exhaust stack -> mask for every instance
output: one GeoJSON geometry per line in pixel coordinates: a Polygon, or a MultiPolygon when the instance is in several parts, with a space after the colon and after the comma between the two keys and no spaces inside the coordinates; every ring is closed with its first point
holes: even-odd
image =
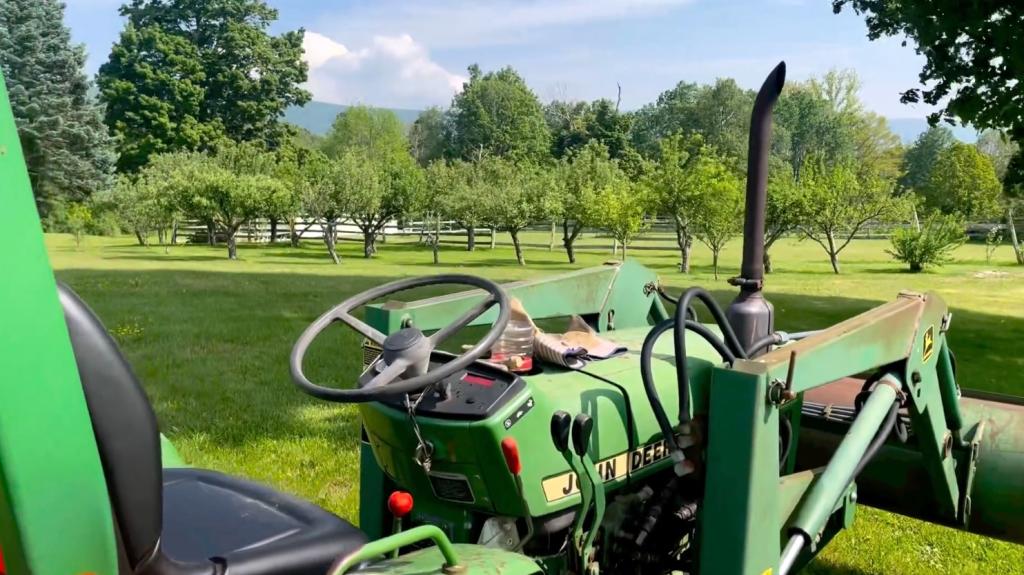
{"type": "MultiPolygon", "coordinates": [[[[766,215],[768,165],[771,139],[772,111],[785,83],[785,62],[780,62],[766,78],[756,97],[752,113],[749,137],[743,256],[740,276],[729,280],[731,284],[740,287],[740,292],[729,306],[726,315],[741,344],[746,348],[773,332],[774,314],[772,305],[763,297],[765,220],[766,215]]],[[[756,355],[764,350],[756,350],[756,355]]]]}

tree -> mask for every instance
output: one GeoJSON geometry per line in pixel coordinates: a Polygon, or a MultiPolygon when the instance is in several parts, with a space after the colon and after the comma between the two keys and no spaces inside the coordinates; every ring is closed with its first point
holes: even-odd
{"type": "Polygon", "coordinates": [[[1024,246],[1019,242],[1014,217],[1015,211],[1024,201],[1024,154],[1018,149],[1017,153],[1008,162],[1006,174],[1003,179],[1004,201],[1006,213],[1006,220],[1009,233],[1017,264],[1024,265],[1024,246]]]}
{"type": "Polygon", "coordinates": [[[903,190],[916,191],[923,190],[927,185],[929,177],[941,154],[957,141],[948,127],[942,126],[934,126],[917,136],[915,141],[906,151],[903,161],[903,174],[898,183],[903,190]]]}
{"type": "Polygon", "coordinates": [[[551,198],[550,191],[553,185],[553,178],[549,172],[533,164],[515,164],[502,158],[484,157],[478,161],[483,180],[489,192],[481,199],[486,207],[486,220],[494,229],[510,233],[518,265],[526,265],[519,234],[532,222],[543,218],[551,209],[551,198]]]}
{"type": "Polygon", "coordinates": [[[355,149],[372,158],[408,155],[409,146],[405,128],[396,114],[392,110],[362,106],[352,106],[337,116],[321,148],[329,157],[340,158],[345,152],[355,149]]]}
{"type": "Polygon", "coordinates": [[[804,218],[804,212],[806,205],[803,189],[796,181],[792,169],[781,158],[773,157],[769,177],[767,193],[764,251],[763,257],[765,272],[770,273],[774,270],[770,251],[775,242],[798,229],[804,218]]]}
{"type": "Polygon", "coordinates": [[[102,121],[102,110],[88,94],[89,82],[83,72],[85,53],[83,45],[72,45],[68,28],[63,25],[64,4],[56,0],[0,0],[0,61],[32,186],[41,215],[45,217],[51,202],[64,200],[80,202],[111,184],[111,174],[116,157],[112,142],[102,121]]]}
{"type": "Polygon", "coordinates": [[[66,219],[66,223],[68,230],[73,236],[77,248],[80,248],[82,239],[93,220],[93,216],[92,212],[87,204],[83,202],[78,202],[70,205],[67,210],[66,219]]]}
{"type": "Polygon", "coordinates": [[[696,132],[702,135],[706,143],[714,148],[735,167],[745,167],[747,156],[748,136],[751,112],[755,95],[753,91],[740,88],[732,78],[718,78],[713,85],[702,86],[696,98],[694,124],[696,132]]]}
{"type": "Polygon", "coordinates": [[[921,272],[926,265],[940,266],[949,261],[954,250],[965,242],[964,221],[958,216],[953,214],[931,213],[920,229],[910,228],[896,229],[890,239],[892,248],[886,251],[896,259],[909,265],[909,271],[913,273],[921,272]]]}
{"type": "Polygon", "coordinates": [[[1024,73],[1024,63],[1020,58],[1019,30],[1024,26],[1024,12],[1019,4],[1007,2],[963,2],[959,0],[938,0],[927,2],[908,0],[833,0],[833,9],[837,13],[847,6],[866,17],[869,38],[873,40],[886,36],[904,37],[916,42],[916,52],[925,57],[926,62],[919,76],[920,84],[928,87],[906,90],[900,99],[905,103],[924,102],[941,108],[930,115],[929,121],[933,125],[942,119],[951,124],[958,120],[982,128],[1007,129],[1016,141],[1024,141],[1024,107],[1019,105],[1024,95],[1024,86],[1018,80],[1024,73]]]}
{"type": "Polygon", "coordinates": [[[703,180],[705,186],[700,195],[700,206],[695,212],[694,228],[696,237],[712,251],[714,277],[718,280],[719,258],[722,249],[741,229],[744,205],[743,181],[722,164],[714,165],[714,157],[701,160],[706,175],[703,180]]]}
{"type": "Polygon", "coordinates": [[[362,232],[364,240],[364,258],[371,258],[376,252],[376,241],[381,231],[388,222],[411,213],[418,205],[424,182],[422,171],[407,151],[403,149],[401,154],[369,156],[367,150],[357,147],[344,152],[339,160],[336,177],[345,188],[342,194],[347,200],[347,216],[362,232]]]}
{"type": "Polygon", "coordinates": [[[150,235],[156,232],[162,244],[167,229],[173,228],[178,217],[182,201],[179,196],[180,190],[187,186],[194,176],[193,169],[204,160],[195,154],[176,153],[153,156],[150,164],[137,174],[118,175],[114,187],[95,196],[97,207],[113,210],[122,225],[133,233],[141,246],[148,245],[150,235]]]}
{"type": "Polygon", "coordinates": [[[659,153],[661,141],[674,134],[688,134],[695,131],[694,112],[699,91],[698,84],[680,81],[675,87],[660,94],[655,102],[644,106],[636,113],[631,136],[637,150],[649,157],[654,157],[659,153]]]}
{"type": "Polygon", "coordinates": [[[544,108],[545,118],[552,136],[551,153],[557,159],[565,158],[592,141],[602,144],[608,151],[609,158],[624,160],[635,153],[630,140],[630,132],[632,125],[632,116],[620,112],[615,103],[607,99],[600,99],[593,102],[573,102],[553,101],[544,108]]]}
{"type": "Polygon", "coordinates": [[[550,137],[540,102],[516,71],[509,67],[483,74],[477,65],[469,66],[470,79],[463,86],[462,91],[454,96],[449,113],[449,136],[453,157],[471,160],[487,154],[516,161],[540,162],[549,157],[550,137]]]}
{"type": "Polygon", "coordinates": [[[704,144],[700,136],[685,137],[679,133],[661,140],[659,156],[647,180],[647,186],[651,192],[651,200],[657,207],[658,213],[671,217],[675,224],[677,242],[680,252],[680,271],[688,274],[690,270],[690,256],[694,235],[694,227],[696,212],[701,205],[701,192],[707,188],[707,179],[717,174],[721,167],[721,162],[707,157],[716,155],[714,150],[704,144]]]}
{"type": "Polygon", "coordinates": [[[276,151],[276,163],[274,175],[290,190],[289,201],[281,207],[285,208],[277,215],[288,224],[290,245],[295,248],[299,247],[302,235],[315,223],[306,221],[304,229],[299,229],[301,215],[311,217],[315,220],[318,216],[306,209],[304,195],[317,179],[322,177],[328,160],[326,156],[318,150],[299,146],[293,143],[276,151]]]}
{"type": "Polygon", "coordinates": [[[276,205],[288,194],[286,187],[279,181],[265,174],[236,173],[223,166],[231,164],[235,151],[226,151],[222,147],[223,158],[199,158],[191,165],[183,167],[188,174],[177,179],[178,192],[183,211],[190,216],[213,224],[227,239],[228,259],[237,260],[237,249],[236,236],[239,229],[253,219],[267,213],[269,207],[276,205]]]}
{"type": "Polygon", "coordinates": [[[1017,142],[1012,141],[1005,132],[990,129],[981,132],[975,145],[980,152],[989,158],[993,165],[997,178],[1002,182],[1006,176],[1010,161],[1020,148],[1017,142]]]}
{"type": "Polygon", "coordinates": [[[410,128],[408,135],[410,151],[421,166],[426,166],[435,160],[444,157],[447,147],[445,117],[440,108],[434,106],[422,111],[410,128]]]}
{"type": "Polygon", "coordinates": [[[288,138],[290,132],[281,119],[287,107],[306,103],[311,95],[299,86],[307,79],[308,66],[302,58],[303,30],[272,36],[266,31],[279,15],[261,0],[130,0],[119,11],[128,21],[108,60],[100,69],[98,79],[102,99],[107,105],[106,122],[125,148],[117,167],[124,172],[138,170],[153,154],[172,151],[209,149],[223,136],[238,142],[258,139],[276,147],[288,138]]]}
{"type": "Polygon", "coordinates": [[[827,252],[833,271],[840,274],[839,256],[865,224],[871,221],[880,221],[894,217],[899,207],[891,194],[892,187],[890,183],[876,176],[859,175],[857,169],[849,164],[829,165],[820,157],[811,157],[801,172],[800,184],[804,191],[807,208],[800,229],[805,236],[819,244],[827,252]]]}
{"type": "Polygon", "coordinates": [[[578,150],[568,159],[561,162],[557,174],[559,182],[555,189],[556,212],[561,222],[563,246],[570,263],[575,263],[575,242],[585,228],[596,226],[601,193],[614,182],[625,177],[614,161],[609,158],[607,147],[596,141],[591,141],[578,150]]]}
{"type": "Polygon", "coordinates": [[[615,178],[600,190],[598,196],[597,219],[600,226],[607,231],[622,248],[622,260],[626,260],[628,247],[634,239],[650,226],[645,217],[650,207],[649,199],[640,186],[624,178],[615,178]]]}
{"type": "Polygon", "coordinates": [[[307,228],[314,222],[320,225],[325,246],[333,262],[338,265],[341,260],[336,250],[337,227],[344,219],[351,206],[349,190],[364,181],[364,177],[360,177],[360,171],[372,167],[363,162],[359,154],[355,152],[346,153],[340,160],[329,160],[322,154],[310,155],[294,181],[299,190],[300,204],[305,215],[314,221],[307,224],[307,228]]]}
{"type": "Polygon", "coordinates": [[[956,213],[969,220],[990,217],[998,213],[1002,188],[990,160],[972,145],[961,143],[955,143],[940,154],[930,173],[926,184],[921,191],[927,205],[948,214],[956,213]]]}
{"type": "Polygon", "coordinates": [[[461,228],[467,231],[466,251],[474,251],[476,246],[476,229],[485,221],[487,214],[487,207],[483,199],[488,193],[488,183],[484,181],[478,164],[457,160],[447,163],[442,160],[437,160],[431,164],[428,174],[431,195],[440,212],[452,220],[461,228]]]}

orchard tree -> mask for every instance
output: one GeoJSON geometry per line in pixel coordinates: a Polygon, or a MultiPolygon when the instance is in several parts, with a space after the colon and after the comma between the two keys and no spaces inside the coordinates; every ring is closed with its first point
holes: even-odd
{"type": "Polygon", "coordinates": [[[370,258],[377,252],[376,243],[379,235],[388,222],[410,214],[417,208],[424,187],[423,172],[404,148],[402,153],[375,157],[369,156],[367,151],[357,148],[345,152],[339,160],[336,177],[345,188],[344,195],[347,199],[349,219],[359,228],[363,235],[364,258],[370,258]]]}
{"type": "Polygon", "coordinates": [[[86,56],[83,45],[72,45],[69,30],[63,23],[64,3],[56,0],[0,0],[0,61],[32,186],[40,213],[45,216],[52,202],[65,201],[80,202],[112,184],[111,174],[116,158],[112,142],[102,120],[102,110],[88,94],[89,82],[83,71],[86,56]]]}
{"type": "Polygon", "coordinates": [[[531,223],[545,217],[551,210],[551,190],[553,183],[553,176],[547,170],[532,164],[515,164],[502,158],[484,157],[478,162],[483,176],[483,180],[489,192],[482,200],[487,210],[486,220],[494,229],[509,233],[512,240],[518,265],[526,265],[519,234],[531,223]]]}
{"type": "Polygon", "coordinates": [[[599,217],[600,197],[605,188],[625,177],[615,162],[608,157],[608,150],[604,145],[596,141],[591,141],[578,150],[567,160],[562,161],[556,173],[560,182],[555,187],[556,212],[561,222],[563,246],[570,263],[575,263],[575,242],[585,228],[594,227],[599,217]]]}
{"type": "Polygon", "coordinates": [[[901,100],[905,103],[923,102],[941,108],[928,117],[933,125],[941,119],[953,124],[957,120],[982,128],[1006,129],[1015,141],[1024,141],[1024,85],[1019,80],[1024,74],[1024,61],[1020,57],[1020,31],[1024,26],[1024,8],[1017,2],[966,2],[959,0],[936,0],[925,2],[910,0],[833,0],[833,10],[838,13],[846,6],[865,16],[870,40],[891,36],[914,40],[917,53],[924,56],[925,63],[918,80],[926,88],[913,88],[903,93],[901,100]]]}
{"type": "Polygon", "coordinates": [[[260,140],[277,147],[289,137],[289,130],[281,120],[286,108],[308,102],[311,95],[299,86],[306,81],[308,68],[302,57],[303,30],[272,36],[267,31],[279,14],[260,0],[129,0],[119,11],[128,22],[112,49],[109,59],[99,70],[98,82],[106,110],[106,124],[121,141],[122,153],[118,166],[121,171],[133,171],[144,165],[152,154],[182,150],[207,150],[223,136],[235,141],[260,140]]]}
{"type": "Polygon", "coordinates": [[[1024,246],[1018,240],[1014,216],[1016,210],[1024,201],[1024,154],[1019,149],[1008,163],[1007,171],[1003,179],[1004,197],[1003,199],[1006,207],[1006,219],[1015,256],[1018,264],[1024,265],[1024,246]]]}
{"type": "Polygon", "coordinates": [[[516,71],[509,67],[493,72],[483,73],[477,65],[469,66],[469,79],[453,99],[449,114],[451,152],[454,157],[470,160],[489,155],[516,161],[542,162],[550,156],[550,135],[539,100],[516,71]]]}
{"type": "Polygon", "coordinates": [[[275,162],[273,174],[289,191],[288,201],[283,204],[281,212],[273,215],[271,222],[271,232],[272,242],[276,236],[276,222],[279,218],[287,223],[290,245],[295,248],[299,247],[302,236],[315,222],[301,222],[299,218],[312,216],[304,207],[304,195],[314,179],[321,177],[324,171],[323,166],[328,163],[327,157],[317,149],[306,148],[293,143],[278,149],[275,153],[275,162]],[[298,228],[304,224],[303,230],[298,228]]]}
{"type": "Polygon", "coordinates": [[[701,195],[707,186],[707,180],[722,169],[721,162],[708,157],[715,155],[714,150],[704,144],[700,136],[685,137],[678,134],[663,139],[660,144],[660,153],[647,180],[647,186],[651,193],[651,201],[655,204],[657,212],[672,218],[675,224],[677,244],[680,251],[680,271],[687,274],[690,270],[690,256],[693,242],[696,212],[702,204],[701,195]]]}
{"type": "Polygon", "coordinates": [[[442,159],[432,163],[427,175],[430,193],[440,212],[453,221],[461,228],[466,230],[466,251],[474,251],[476,247],[476,229],[485,222],[487,215],[487,206],[484,200],[488,193],[488,183],[484,181],[479,164],[457,160],[446,164],[442,159]]]}
{"type": "Polygon", "coordinates": [[[941,154],[951,147],[956,141],[951,130],[945,126],[932,126],[926,131],[920,134],[912,145],[906,151],[903,162],[903,174],[898,183],[903,190],[916,191],[921,191],[927,186],[929,177],[941,154]]]}
{"type": "Polygon", "coordinates": [[[433,106],[421,112],[410,128],[408,136],[410,151],[419,164],[424,167],[436,160],[444,157],[447,147],[445,117],[440,108],[433,106]]]}
{"type": "Polygon", "coordinates": [[[705,183],[700,195],[700,204],[695,213],[695,236],[711,250],[714,276],[718,280],[720,252],[725,246],[741,229],[744,205],[743,180],[722,164],[716,166],[710,163],[710,159],[703,159],[706,172],[705,183]]]}
{"type": "Polygon", "coordinates": [[[865,224],[872,221],[885,221],[893,218],[899,213],[900,205],[892,196],[892,183],[874,175],[864,176],[851,164],[828,165],[821,157],[811,157],[801,173],[800,184],[804,191],[807,207],[800,229],[805,236],[820,245],[828,255],[834,273],[840,274],[839,256],[865,224]]]}
{"type": "Polygon", "coordinates": [[[335,264],[339,264],[341,260],[336,248],[337,228],[343,221],[350,208],[350,190],[365,178],[360,176],[361,171],[373,169],[356,153],[347,153],[339,160],[329,160],[321,154],[311,155],[304,164],[295,184],[299,188],[300,205],[304,214],[311,220],[306,225],[307,230],[314,223],[320,226],[324,243],[330,257],[335,264]]]}
{"type": "Polygon", "coordinates": [[[1002,190],[991,161],[974,146],[962,143],[956,143],[941,153],[933,166],[926,183],[921,192],[927,206],[948,214],[958,214],[968,220],[982,219],[991,217],[998,213],[1002,190]]]}
{"type": "Polygon", "coordinates": [[[798,229],[804,218],[806,203],[802,187],[796,182],[793,172],[788,163],[779,158],[772,158],[772,164],[769,174],[767,193],[764,251],[763,261],[766,274],[773,272],[773,262],[770,251],[775,242],[798,229]]]}
{"type": "Polygon", "coordinates": [[[598,192],[597,220],[600,227],[606,230],[622,248],[621,259],[626,260],[628,247],[632,241],[649,227],[646,217],[650,208],[649,198],[639,185],[625,178],[620,177],[612,180],[598,192]]]}

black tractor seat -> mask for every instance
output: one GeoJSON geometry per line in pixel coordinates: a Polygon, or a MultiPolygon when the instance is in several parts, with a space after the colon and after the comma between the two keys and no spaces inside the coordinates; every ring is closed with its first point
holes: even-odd
{"type": "Polygon", "coordinates": [[[350,523],[313,504],[258,483],[208,470],[189,468],[162,469],[159,434],[155,414],[134,373],[97,317],[68,287],[57,286],[104,470],[116,523],[122,574],[155,575],[322,575],[338,557],[352,552],[366,543],[368,537],[350,523]]]}

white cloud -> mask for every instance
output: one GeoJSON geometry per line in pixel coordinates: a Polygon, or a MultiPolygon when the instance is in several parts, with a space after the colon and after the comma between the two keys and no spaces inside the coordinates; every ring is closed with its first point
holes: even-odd
{"type": "Polygon", "coordinates": [[[379,106],[403,108],[420,108],[430,105],[447,105],[453,94],[460,90],[465,78],[450,72],[431,58],[426,48],[407,34],[391,36],[381,35],[374,36],[368,45],[354,50],[320,33],[307,31],[304,39],[305,58],[310,68],[307,86],[316,100],[340,104],[364,103],[379,106]]]}

